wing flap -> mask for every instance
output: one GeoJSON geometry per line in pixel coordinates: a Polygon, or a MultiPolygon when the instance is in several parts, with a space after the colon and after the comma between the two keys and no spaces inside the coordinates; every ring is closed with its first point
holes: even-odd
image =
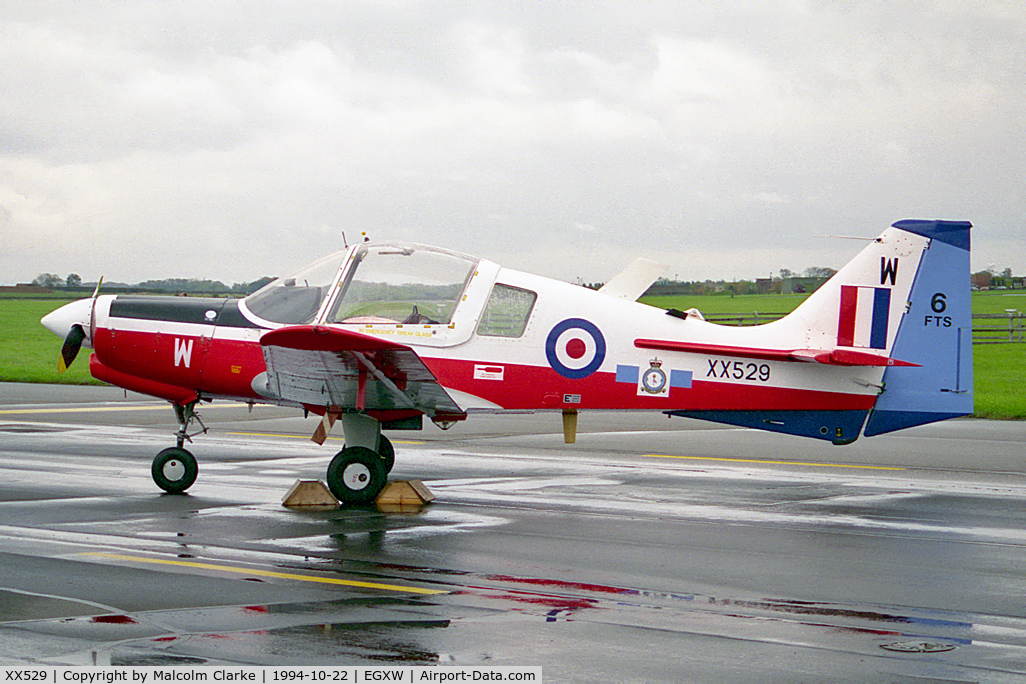
{"type": "Polygon", "coordinates": [[[291,326],[266,333],[261,339],[267,371],[269,391],[284,399],[308,405],[365,411],[417,410],[431,417],[438,415],[457,415],[465,413],[447,393],[414,350],[406,345],[351,331],[323,326],[291,326]]]}

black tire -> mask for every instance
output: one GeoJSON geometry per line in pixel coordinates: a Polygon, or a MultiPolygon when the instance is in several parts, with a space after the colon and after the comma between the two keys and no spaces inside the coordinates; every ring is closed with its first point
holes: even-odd
{"type": "Polygon", "coordinates": [[[327,483],[330,490],[342,504],[363,504],[372,502],[384,487],[387,481],[387,476],[382,466],[382,457],[366,447],[347,447],[337,453],[328,466],[327,475],[327,483]]]}
{"type": "Polygon", "coordinates": [[[395,463],[395,452],[392,443],[383,435],[379,436],[378,450],[378,454],[381,460],[381,465],[386,475],[390,473],[395,463]]]}
{"type": "Polygon", "coordinates": [[[175,494],[184,492],[196,481],[198,474],[198,465],[194,456],[187,450],[176,447],[170,447],[159,452],[152,463],[151,472],[154,482],[162,489],[169,493],[175,494]]]}
{"type": "Polygon", "coordinates": [[[384,435],[380,435],[378,445],[378,454],[381,460],[380,464],[386,475],[390,473],[394,466],[395,460],[395,451],[393,445],[384,435]]]}

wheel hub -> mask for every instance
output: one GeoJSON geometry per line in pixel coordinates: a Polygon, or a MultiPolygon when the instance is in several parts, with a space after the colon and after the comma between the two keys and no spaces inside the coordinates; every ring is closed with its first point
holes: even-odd
{"type": "Polygon", "coordinates": [[[171,481],[179,481],[185,476],[186,472],[185,464],[180,459],[171,459],[164,464],[162,470],[164,476],[171,481]]]}
{"type": "Polygon", "coordinates": [[[354,491],[358,491],[363,489],[370,483],[371,475],[369,468],[365,465],[361,463],[353,463],[346,466],[343,472],[343,481],[348,488],[354,491]]]}

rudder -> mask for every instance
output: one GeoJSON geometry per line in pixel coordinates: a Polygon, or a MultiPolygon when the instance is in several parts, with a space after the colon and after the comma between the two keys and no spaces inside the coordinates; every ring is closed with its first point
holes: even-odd
{"type": "Polygon", "coordinates": [[[866,437],[969,414],[973,412],[971,295],[969,277],[970,234],[971,222],[907,220],[895,223],[893,227],[928,238],[930,243],[919,265],[909,298],[908,308],[899,325],[890,356],[919,365],[887,367],[883,377],[883,390],[877,399],[863,432],[866,437]]]}

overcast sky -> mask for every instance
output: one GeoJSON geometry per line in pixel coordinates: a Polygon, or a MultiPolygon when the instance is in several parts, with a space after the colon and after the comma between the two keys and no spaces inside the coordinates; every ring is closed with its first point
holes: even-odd
{"type": "Polygon", "coordinates": [[[1026,5],[1019,0],[984,2],[754,1],[674,2],[340,2],[36,2],[5,1],[0,20],[0,283],[26,282],[43,272],[131,282],[162,277],[213,278],[229,283],[288,273],[368,231],[373,239],[414,240],[484,256],[509,266],[570,280],[606,280],[637,255],[658,258],[680,279],[764,277],[784,269],[843,265],[862,245],[818,235],[875,236],[896,219],[962,218],[974,222],[973,268],[1026,270],[1026,5]]]}

